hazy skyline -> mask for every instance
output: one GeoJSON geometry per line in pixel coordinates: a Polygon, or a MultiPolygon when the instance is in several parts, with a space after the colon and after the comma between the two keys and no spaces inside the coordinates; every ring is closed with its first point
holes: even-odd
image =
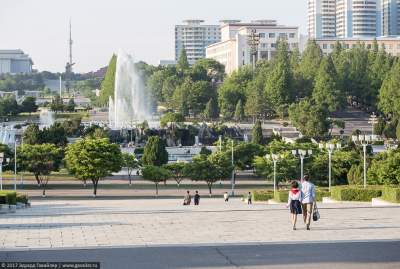
{"type": "Polygon", "coordinates": [[[0,11],[0,49],[21,49],[26,53],[30,55],[34,62],[34,69],[41,71],[63,72],[68,55],[68,31],[69,19],[72,20],[73,49],[74,67],[74,72],[85,72],[94,71],[108,64],[111,54],[121,49],[133,55],[137,61],[142,60],[151,64],[158,64],[160,59],[174,59],[174,24],[181,24],[183,19],[204,19],[206,24],[217,24],[220,19],[240,19],[244,22],[259,19],[276,19],[280,25],[300,26],[300,33],[306,33],[307,0],[248,0],[244,1],[234,0],[148,0],[144,1],[130,0],[18,0],[2,0],[0,11]]]}

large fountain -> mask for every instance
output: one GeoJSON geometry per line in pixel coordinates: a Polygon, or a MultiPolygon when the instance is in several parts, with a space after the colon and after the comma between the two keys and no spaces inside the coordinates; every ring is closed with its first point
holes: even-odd
{"type": "Polygon", "coordinates": [[[119,52],[117,58],[115,81],[115,86],[114,99],[110,95],[109,102],[109,124],[112,129],[132,128],[132,125],[139,122],[150,119],[151,115],[151,111],[145,86],[140,75],[136,70],[134,61],[132,56],[122,52],[119,52]]]}

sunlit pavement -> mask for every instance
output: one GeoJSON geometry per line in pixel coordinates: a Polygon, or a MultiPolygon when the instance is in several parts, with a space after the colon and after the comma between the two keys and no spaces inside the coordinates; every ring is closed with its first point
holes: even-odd
{"type": "Polygon", "coordinates": [[[367,240],[400,239],[400,207],[373,208],[367,203],[320,205],[321,220],[312,224],[311,231],[306,231],[300,217],[297,232],[291,229],[288,211],[284,204],[276,205],[256,204],[248,205],[237,198],[226,203],[221,199],[202,199],[199,207],[182,205],[181,199],[147,199],[145,200],[114,200],[42,201],[33,202],[32,207],[19,210],[13,214],[0,215],[0,245],[2,249],[95,247],[112,246],[145,246],[175,244],[209,244],[291,242],[299,241],[306,242],[340,240],[367,240]]]}

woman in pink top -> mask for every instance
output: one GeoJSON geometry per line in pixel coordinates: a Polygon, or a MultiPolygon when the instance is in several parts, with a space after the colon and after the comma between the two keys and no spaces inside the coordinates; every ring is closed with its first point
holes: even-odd
{"type": "Polygon", "coordinates": [[[302,214],[302,207],[301,203],[302,197],[301,191],[299,189],[299,185],[297,181],[293,181],[291,185],[291,190],[289,191],[288,198],[288,202],[287,207],[291,208],[290,209],[291,217],[291,221],[293,226],[293,230],[296,230],[297,215],[302,214]]]}

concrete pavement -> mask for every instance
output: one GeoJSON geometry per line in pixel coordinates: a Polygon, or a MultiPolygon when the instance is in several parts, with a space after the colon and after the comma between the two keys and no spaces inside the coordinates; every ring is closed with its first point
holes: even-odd
{"type": "Polygon", "coordinates": [[[69,200],[34,201],[31,208],[20,210],[14,214],[0,215],[0,249],[5,250],[46,248],[124,247],[181,244],[238,244],[282,242],[304,242],[353,240],[400,240],[400,207],[389,207],[373,208],[367,203],[320,205],[321,220],[312,224],[312,231],[306,231],[300,221],[296,232],[291,230],[288,211],[283,204],[274,205],[258,204],[248,205],[237,199],[233,199],[226,203],[221,199],[202,199],[199,207],[191,206],[182,206],[182,199],[153,199],[151,200],[69,200]]]}
{"type": "Polygon", "coordinates": [[[193,246],[144,247],[124,248],[108,248],[49,250],[19,251],[0,252],[0,262],[14,262],[18,261],[41,262],[99,262],[102,269],[129,269],[133,268],[148,269],[214,268],[249,268],[310,269],[316,268],[321,269],[347,268],[354,269],[394,269],[400,268],[400,257],[398,253],[400,246],[400,241],[376,241],[372,242],[350,242],[316,243],[278,244],[215,245],[193,246]]]}

